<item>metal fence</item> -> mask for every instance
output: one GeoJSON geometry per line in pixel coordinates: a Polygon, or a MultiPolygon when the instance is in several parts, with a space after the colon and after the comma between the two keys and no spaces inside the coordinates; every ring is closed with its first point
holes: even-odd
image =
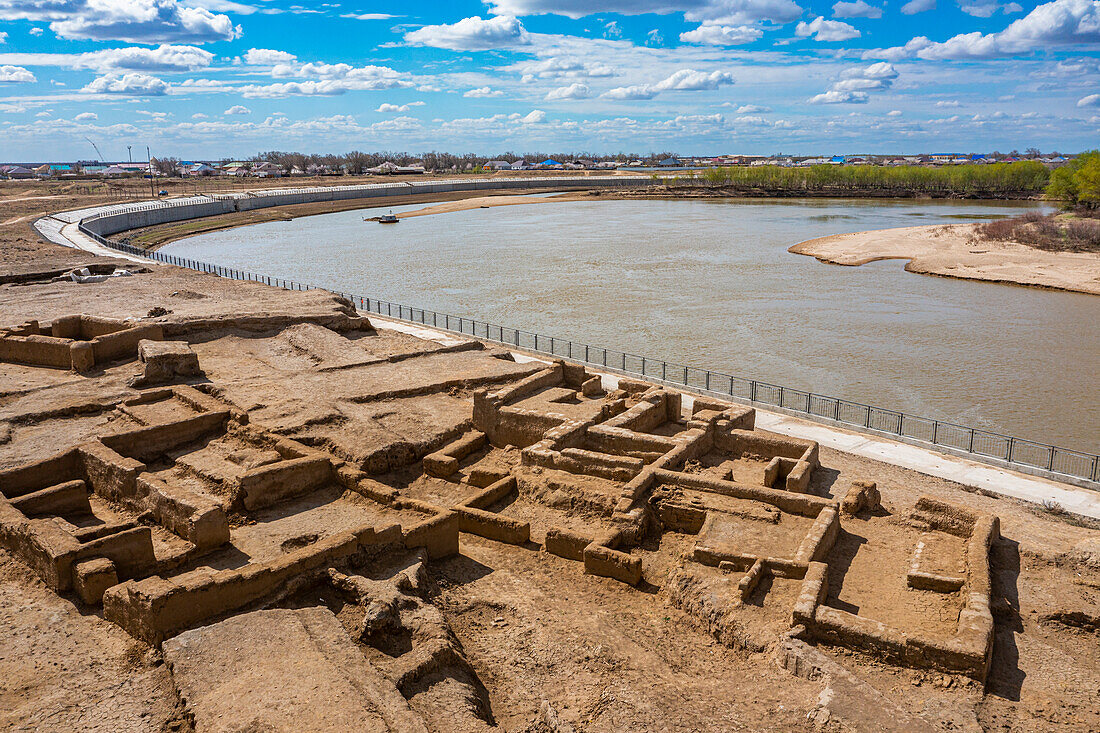
{"type": "Polygon", "coordinates": [[[362,311],[458,333],[532,352],[563,358],[620,373],[642,377],[710,395],[772,407],[858,430],[884,434],[961,453],[986,462],[1002,462],[1048,474],[1054,479],[1069,478],[1094,484],[1100,483],[1100,456],[892,410],[658,359],[464,317],[348,293],[175,256],[157,251],[146,251],[99,235],[84,227],[84,219],[79,226],[82,233],[111,249],[231,279],[251,281],[291,290],[323,289],[348,299],[362,311]]]}

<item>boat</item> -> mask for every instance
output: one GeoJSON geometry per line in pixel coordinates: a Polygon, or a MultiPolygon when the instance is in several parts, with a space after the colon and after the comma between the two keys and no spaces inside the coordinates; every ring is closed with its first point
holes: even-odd
{"type": "Polygon", "coordinates": [[[383,215],[378,218],[378,222],[385,224],[394,223],[398,223],[399,219],[394,215],[390,212],[383,215]]]}

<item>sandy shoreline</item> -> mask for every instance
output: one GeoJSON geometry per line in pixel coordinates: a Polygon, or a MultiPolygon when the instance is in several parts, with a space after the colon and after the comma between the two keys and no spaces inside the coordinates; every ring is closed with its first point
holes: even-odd
{"type": "Polygon", "coordinates": [[[567,192],[549,196],[513,195],[480,196],[430,205],[423,208],[398,214],[398,218],[408,218],[428,215],[457,212],[480,208],[492,208],[502,206],[522,205],[540,203],[588,200],[594,198],[586,191],[567,192]]]}
{"type": "Polygon", "coordinates": [[[806,241],[790,247],[788,252],[812,256],[825,263],[848,266],[857,266],[878,260],[893,259],[908,260],[904,268],[910,272],[957,278],[1014,284],[1100,295],[1100,255],[1089,253],[1051,252],[1013,243],[969,241],[974,224],[958,224],[909,227],[833,235],[806,241]]]}

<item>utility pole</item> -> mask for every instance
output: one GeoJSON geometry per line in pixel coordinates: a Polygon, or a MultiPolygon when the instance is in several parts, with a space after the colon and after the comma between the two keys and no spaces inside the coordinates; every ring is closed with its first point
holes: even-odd
{"type": "Polygon", "coordinates": [[[132,159],[132,155],[131,148],[132,150],[132,145],[127,145],[129,162],[131,165],[133,161],[132,159]]]}
{"type": "Polygon", "coordinates": [[[150,185],[150,190],[151,198],[156,198],[154,190],[155,177],[155,173],[152,162],[149,146],[147,146],[147,170],[149,175],[150,185]]]}

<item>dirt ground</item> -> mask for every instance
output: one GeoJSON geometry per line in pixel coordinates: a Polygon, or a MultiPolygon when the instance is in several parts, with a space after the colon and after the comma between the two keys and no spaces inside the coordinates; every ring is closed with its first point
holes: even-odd
{"type": "MultiPolygon", "coordinates": [[[[815,648],[853,675],[852,688],[792,674],[777,663],[780,635],[758,653],[721,644],[696,617],[673,606],[662,581],[694,539],[672,533],[641,549],[647,581],[638,587],[583,573],[583,565],[545,553],[540,547],[547,526],[592,527],[602,522],[520,495],[495,511],[532,522],[531,543],[514,546],[463,533],[458,556],[427,563],[425,589],[415,603],[406,595],[398,606],[460,650],[461,669],[445,679],[397,685],[431,730],[574,731],[900,731],[898,710],[937,731],[1100,731],[1100,529],[1094,524],[900,468],[823,448],[811,492],[840,500],[853,479],[877,481],[884,513],[873,532],[851,524],[852,536],[889,544],[896,533],[909,533],[896,554],[906,562],[913,530],[890,523],[907,516],[920,496],[928,495],[1000,516],[1002,538],[991,548],[995,639],[990,676],[984,687],[965,677],[895,666],[866,654],[820,645],[815,648]]],[[[254,424],[358,462],[385,464],[394,456],[424,452],[465,428],[473,386],[519,379],[531,368],[477,351],[447,351],[437,343],[382,329],[333,353],[327,333],[297,326],[269,333],[213,332],[192,344],[219,395],[249,412],[254,424]]],[[[139,642],[70,595],[58,595],[10,555],[0,550],[0,730],[203,730],[180,697],[196,683],[176,681],[160,649],[139,642]]],[[[347,304],[322,291],[290,292],[157,266],[146,272],[93,285],[47,281],[0,284],[0,326],[76,313],[144,318],[156,307],[161,321],[256,314],[323,318],[347,312],[347,304]]],[[[108,413],[79,406],[117,402],[134,392],[125,383],[139,368],[132,362],[113,365],[88,376],[0,363],[0,468],[24,463],[108,430],[108,413]]],[[[85,263],[90,256],[38,241],[28,223],[43,212],[96,204],[94,197],[51,192],[52,199],[32,198],[0,185],[0,274],[52,271],[85,263]]],[[[837,602],[867,606],[874,614],[898,613],[895,577],[876,585],[873,568],[854,564],[837,602]]],[[[453,486],[380,469],[378,487],[408,487],[416,498],[438,499],[453,486]]],[[[330,607],[344,626],[359,622],[337,600],[305,591],[287,606],[330,607]]],[[[357,642],[383,673],[398,663],[397,653],[357,642]]],[[[243,547],[257,531],[256,525],[239,528],[243,547]]],[[[325,504],[339,510],[347,498],[325,504]]]]}

